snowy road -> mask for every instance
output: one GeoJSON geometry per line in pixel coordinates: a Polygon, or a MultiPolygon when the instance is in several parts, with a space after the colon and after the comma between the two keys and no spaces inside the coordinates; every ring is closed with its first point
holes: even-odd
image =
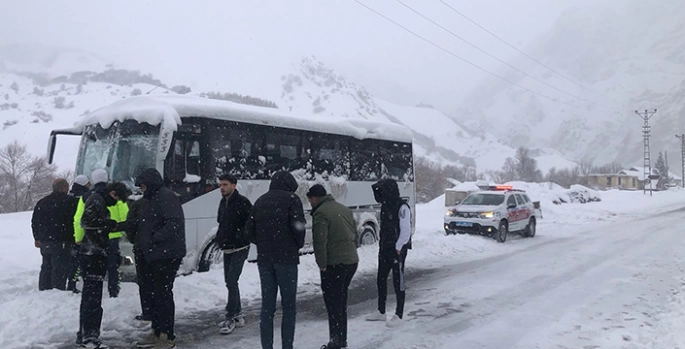
{"type": "MultiPolygon", "coordinates": [[[[661,193],[655,198],[628,192],[612,192],[600,204],[545,206],[545,216],[534,239],[511,238],[503,244],[477,236],[446,236],[440,231],[444,208],[439,201],[417,207],[417,232],[414,247],[407,260],[407,288],[406,322],[401,328],[389,329],[382,324],[363,321],[376,307],[375,246],[360,249],[360,271],[353,281],[350,297],[349,343],[351,348],[384,349],[455,348],[586,349],[609,348],[644,349],[685,348],[685,261],[681,217],[685,214],[682,192],[661,193]]],[[[73,348],[80,296],[58,291],[37,292],[37,277],[41,258],[33,246],[30,231],[30,212],[0,216],[4,229],[0,234],[0,348],[73,348]]],[[[217,325],[221,318],[226,295],[221,268],[178,278],[175,287],[178,348],[259,348],[259,282],[255,264],[247,264],[241,278],[241,288],[248,325],[228,336],[219,336],[217,325]]],[[[300,267],[296,348],[318,348],[326,342],[328,334],[326,316],[318,285],[318,270],[312,258],[302,257],[300,267]]],[[[135,285],[126,283],[118,299],[104,298],[103,340],[114,348],[130,348],[148,329],[132,319],[140,311],[135,285]]],[[[389,309],[394,307],[392,294],[389,309]]]]}
{"type": "MultiPolygon", "coordinates": [[[[574,237],[551,239],[543,237],[519,241],[529,246],[511,253],[470,262],[444,266],[431,272],[415,273],[409,281],[406,323],[399,329],[387,329],[382,324],[365,322],[362,318],[375,308],[373,280],[367,278],[354,293],[349,329],[351,347],[368,349],[405,348],[663,348],[683,343],[676,335],[680,328],[671,327],[682,321],[680,293],[685,282],[685,254],[682,250],[685,240],[680,223],[684,211],[678,210],[665,213],[655,218],[628,221],[599,229],[583,229],[574,237]]],[[[300,309],[296,343],[299,347],[318,348],[328,336],[322,302],[317,308],[314,300],[303,304],[300,309]]],[[[186,348],[259,348],[256,318],[252,324],[229,336],[210,335],[197,344],[183,343],[186,348]]]]}

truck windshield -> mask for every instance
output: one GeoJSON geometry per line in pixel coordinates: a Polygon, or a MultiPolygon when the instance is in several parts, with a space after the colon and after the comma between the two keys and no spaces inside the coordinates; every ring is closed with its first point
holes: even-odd
{"type": "Polygon", "coordinates": [[[117,122],[105,130],[99,125],[93,125],[86,127],[82,141],[77,166],[77,173],[89,176],[94,170],[102,168],[108,172],[111,180],[133,183],[138,175],[148,168],[155,168],[159,136],[159,126],[155,126],[145,123],[139,123],[133,120],[127,120],[121,123],[117,122]]]}
{"type": "Polygon", "coordinates": [[[504,195],[494,194],[472,194],[465,199],[462,203],[462,205],[471,205],[492,206],[498,206],[504,202],[504,195]]]}

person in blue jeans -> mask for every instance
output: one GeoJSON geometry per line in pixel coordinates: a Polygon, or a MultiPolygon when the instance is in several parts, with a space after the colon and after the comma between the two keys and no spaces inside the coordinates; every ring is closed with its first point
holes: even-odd
{"type": "Polygon", "coordinates": [[[260,316],[260,330],[262,349],[273,349],[273,323],[276,306],[277,294],[280,289],[282,303],[283,315],[281,327],[282,349],[293,349],[296,321],[296,301],[299,255],[299,251],[304,244],[306,220],[304,216],[302,201],[295,193],[299,185],[290,172],[279,171],[272,176],[269,191],[259,198],[254,204],[245,228],[245,233],[250,241],[256,244],[258,253],[257,260],[261,283],[262,305],[260,316]]]}

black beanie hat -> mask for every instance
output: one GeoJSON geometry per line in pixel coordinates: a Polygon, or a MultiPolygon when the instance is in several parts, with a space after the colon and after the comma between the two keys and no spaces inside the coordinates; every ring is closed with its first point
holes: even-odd
{"type": "Polygon", "coordinates": [[[312,186],[306,194],[308,198],[315,197],[322,197],[327,195],[326,189],[321,185],[319,184],[315,184],[317,185],[312,186]]]}

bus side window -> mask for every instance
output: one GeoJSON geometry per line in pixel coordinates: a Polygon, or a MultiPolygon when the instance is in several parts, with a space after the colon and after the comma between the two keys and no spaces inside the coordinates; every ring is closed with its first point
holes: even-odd
{"type": "Polygon", "coordinates": [[[386,141],[379,141],[380,147],[380,157],[382,178],[391,178],[400,181],[413,181],[412,153],[411,144],[386,141]]]}
{"type": "Polygon", "coordinates": [[[323,134],[314,134],[312,141],[312,165],[315,173],[328,180],[329,176],[341,177],[346,179],[349,178],[349,169],[350,165],[349,152],[349,141],[343,136],[323,134]]]}
{"type": "Polygon", "coordinates": [[[374,140],[364,140],[360,141],[356,140],[352,140],[351,153],[352,154],[351,161],[351,180],[356,181],[377,181],[380,177],[380,163],[378,153],[378,142],[374,140]]]}

